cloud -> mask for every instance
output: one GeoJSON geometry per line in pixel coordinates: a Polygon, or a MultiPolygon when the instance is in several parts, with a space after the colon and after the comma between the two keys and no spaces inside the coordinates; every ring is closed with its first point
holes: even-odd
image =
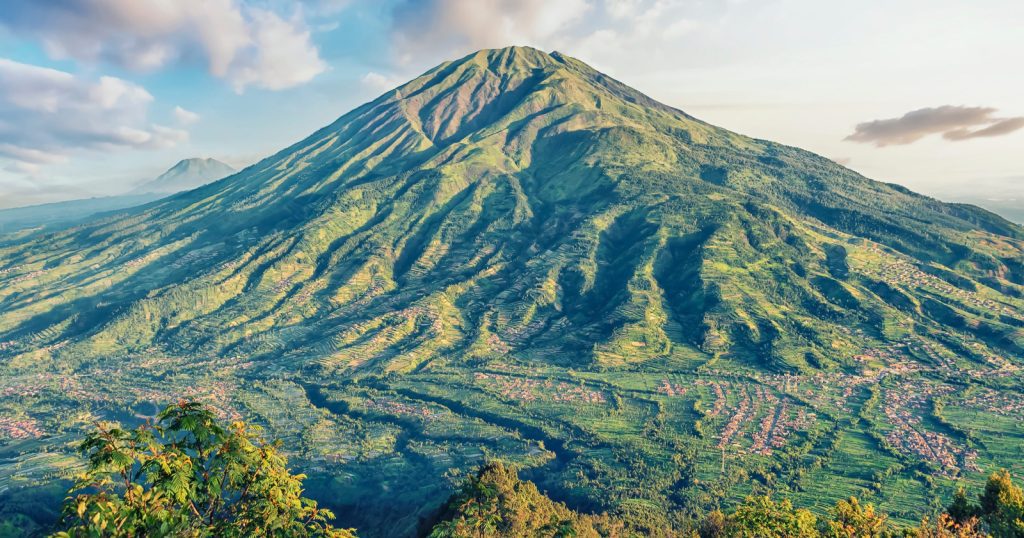
{"type": "Polygon", "coordinates": [[[51,57],[59,59],[69,58],[89,62],[108,62],[134,71],[150,71],[177,62],[204,60],[210,73],[226,80],[239,92],[250,86],[276,90],[291,87],[308,81],[326,69],[298,11],[288,20],[269,10],[247,6],[233,0],[64,0],[57,2],[42,2],[35,0],[6,0],[1,24],[17,34],[39,40],[51,57]]]}
{"type": "Polygon", "coordinates": [[[102,76],[94,80],[84,79],[63,71],[26,64],[0,58],[0,158],[9,162],[3,167],[9,171],[25,174],[38,174],[42,166],[66,161],[72,153],[82,150],[143,149],[162,149],[188,141],[188,133],[184,130],[150,123],[146,117],[153,98],[143,87],[119,78],[102,76]]]}
{"type": "Polygon", "coordinates": [[[201,119],[201,115],[183,108],[180,106],[176,106],[173,111],[176,121],[181,125],[190,125],[196,123],[201,119]]]}
{"type": "Polygon", "coordinates": [[[362,85],[376,92],[384,92],[393,89],[402,84],[404,81],[396,77],[384,75],[376,72],[371,71],[362,76],[360,80],[362,85]]]}
{"type": "Polygon", "coordinates": [[[561,33],[569,26],[581,20],[592,7],[592,0],[563,0],[556,2],[545,0],[406,0],[396,6],[392,14],[394,22],[393,35],[401,59],[406,60],[422,55],[425,51],[447,54],[451,52],[503,47],[512,44],[530,44],[539,45],[561,33]]]}
{"type": "Polygon", "coordinates": [[[944,133],[943,137],[947,139],[957,141],[980,137],[989,137],[1006,135],[1024,127],[1024,117],[1016,117],[997,121],[987,127],[971,131],[967,129],[963,128],[953,130],[944,133]]]}
{"type": "Polygon", "coordinates": [[[301,2],[307,12],[311,12],[315,15],[332,15],[344,10],[350,6],[352,0],[301,0],[301,2]]]}
{"type": "Polygon", "coordinates": [[[866,143],[873,143],[879,147],[891,145],[904,145],[913,143],[928,135],[941,133],[946,140],[959,141],[979,137],[986,137],[1006,135],[1024,127],[1024,117],[1006,118],[993,117],[997,109],[986,107],[970,107],[945,105],[933,108],[923,108],[909,112],[898,118],[883,119],[857,124],[855,131],[844,140],[866,143]]]}
{"type": "Polygon", "coordinates": [[[317,49],[311,42],[309,30],[299,28],[297,21],[286,21],[271,11],[252,8],[251,13],[251,38],[254,45],[243,50],[229,65],[226,77],[240,94],[246,86],[253,85],[272,90],[286,89],[307,82],[326,70],[327,66],[319,57],[317,49]]]}
{"type": "Polygon", "coordinates": [[[513,45],[530,45],[547,51],[560,50],[586,61],[596,68],[624,76],[630,73],[660,72],[668,66],[715,64],[720,60],[721,39],[712,36],[714,27],[726,25],[723,18],[733,9],[729,1],[696,2],[690,0],[458,0],[400,0],[392,10],[392,45],[400,64],[448,58],[483,48],[495,48],[513,45]],[[679,54],[688,44],[700,54],[679,54]]]}

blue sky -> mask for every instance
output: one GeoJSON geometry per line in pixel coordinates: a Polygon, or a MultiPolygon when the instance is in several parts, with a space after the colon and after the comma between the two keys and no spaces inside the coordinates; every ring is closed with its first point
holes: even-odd
{"type": "Polygon", "coordinates": [[[1011,0],[963,1],[673,0],[278,0],[5,0],[0,16],[0,207],[121,192],[160,173],[182,157],[211,156],[242,167],[299,139],[361,103],[439,63],[481,48],[526,44],[575,56],[664,102],[728,129],[803,147],[840,161],[872,178],[901,183],[923,192],[949,197],[982,184],[1010,190],[1024,184],[1024,72],[1018,67],[1024,55],[1024,3],[1011,0]]]}

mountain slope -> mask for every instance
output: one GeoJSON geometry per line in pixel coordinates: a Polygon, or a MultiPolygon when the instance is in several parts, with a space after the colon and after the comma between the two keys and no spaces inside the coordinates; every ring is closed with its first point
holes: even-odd
{"type": "MultiPolygon", "coordinates": [[[[545,466],[544,485],[575,507],[667,512],[735,498],[753,486],[811,491],[819,483],[864,488],[883,480],[907,480],[891,491],[940,496],[954,476],[977,476],[979,466],[1008,463],[1007,441],[1024,434],[1001,418],[974,425],[974,417],[1000,413],[995,402],[1019,391],[1024,327],[1024,229],[979,208],[948,204],[868,179],[814,154],[720,129],[659,103],[567,56],[523,47],[479,52],[447,63],[354,110],[306,139],[228,178],[103,221],[0,244],[0,353],[8,379],[23,380],[58,371],[73,388],[43,384],[79,409],[103,409],[120,399],[159,401],[196,393],[231,413],[255,413],[314,465],[357,458],[338,471],[359,476],[326,486],[351,514],[370,519],[362,494],[474,463],[480,450],[499,450],[525,467],[545,466]],[[875,455],[855,473],[830,459],[844,453],[875,455]],[[743,473],[725,476],[728,458],[743,473]]],[[[430,502],[389,503],[379,535],[420,507],[444,500],[442,481],[414,489],[430,502]]],[[[58,430],[53,415],[32,417],[58,430]]]]}
{"type": "MultiPolygon", "coordinates": [[[[442,67],[347,115],[310,138],[227,181],[170,200],[140,214],[69,234],[67,238],[101,234],[128,240],[110,250],[101,245],[75,265],[61,265],[61,275],[40,275],[37,280],[55,297],[78,277],[94,277],[145,255],[139,276],[126,270],[122,284],[87,294],[94,302],[113,292],[133,308],[90,324],[79,323],[54,336],[89,348],[118,337],[119,326],[133,333],[133,346],[161,343],[209,352],[296,353],[332,368],[356,354],[361,367],[410,370],[447,348],[470,354],[489,352],[484,342],[493,337],[515,351],[541,349],[568,363],[622,364],[670,354],[676,346],[786,369],[828,360],[838,341],[848,357],[855,345],[837,330],[852,323],[880,338],[886,315],[863,320],[861,300],[880,313],[897,310],[870,290],[871,277],[833,274],[828,253],[850,250],[848,234],[871,240],[856,251],[885,248],[882,257],[926,268],[935,263],[962,271],[965,278],[1019,296],[1024,275],[1019,258],[1020,228],[978,209],[948,205],[868,180],[812,154],[724,132],[656,103],[571,59],[523,48],[475,55],[442,67]],[[171,285],[206,290],[229,278],[237,295],[191,311],[173,306],[171,285]],[[399,323],[379,349],[354,349],[347,343],[399,323]],[[201,252],[201,265],[167,267],[158,261],[201,252]],[[276,336],[277,345],[243,343],[252,332],[276,336]],[[235,328],[211,341],[203,331],[230,321],[235,328]],[[371,323],[365,335],[345,334],[359,318],[371,323]],[[165,320],[142,322],[144,312],[164,312],[165,320]],[[218,263],[243,262],[242,270],[216,270],[218,263]],[[90,268],[100,256],[109,261],[99,269],[90,268]],[[132,295],[148,292],[144,307],[132,295]],[[775,290],[757,281],[771,277],[775,290]]],[[[943,298],[931,298],[980,326],[994,346],[1017,346],[1014,323],[972,314],[969,306],[943,298]]],[[[48,257],[37,242],[5,251],[4,259],[26,271],[48,257]]],[[[6,318],[0,327],[16,337],[20,329],[6,318]]],[[[68,243],[56,236],[41,243],[68,243]]]]}
{"type": "Polygon", "coordinates": [[[132,190],[132,194],[171,194],[193,189],[213,181],[230,175],[236,171],[233,167],[215,159],[209,158],[188,158],[180,161],[158,177],[142,184],[132,190]]]}

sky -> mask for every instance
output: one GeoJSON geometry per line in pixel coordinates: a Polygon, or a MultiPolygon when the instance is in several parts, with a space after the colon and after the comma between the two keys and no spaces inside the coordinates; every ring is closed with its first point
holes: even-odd
{"type": "Polygon", "coordinates": [[[351,109],[439,63],[483,48],[528,45],[573,56],[669,105],[730,130],[815,151],[874,179],[900,184],[943,199],[1024,197],[1024,4],[1018,0],[945,1],[931,0],[402,0],[4,0],[0,16],[0,208],[65,199],[118,194],[159,174],[184,157],[214,157],[241,168],[304,137],[351,109]]]}

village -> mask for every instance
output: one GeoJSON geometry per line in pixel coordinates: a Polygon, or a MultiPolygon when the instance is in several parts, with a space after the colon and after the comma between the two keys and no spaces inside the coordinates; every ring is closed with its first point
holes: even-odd
{"type": "Polygon", "coordinates": [[[364,404],[367,409],[373,410],[386,415],[407,416],[417,418],[424,420],[429,420],[437,417],[439,413],[425,406],[402,402],[391,399],[371,398],[364,401],[364,404]]]}
{"type": "Polygon", "coordinates": [[[964,471],[980,471],[975,462],[978,453],[974,450],[960,447],[948,436],[926,429],[922,424],[922,418],[927,412],[926,405],[934,399],[948,394],[954,390],[951,386],[942,385],[922,384],[918,382],[906,381],[884,391],[882,410],[892,428],[885,436],[889,444],[902,452],[914,455],[939,467],[939,473],[946,476],[955,476],[964,471]]]}
{"type": "Polygon", "coordinates": [[[475,381],[494,388],[503,398],[523,402],[531,402],[539,400],[557,402],[578,402],[596,404],[603,404],[608,400],[603,392],[586,388],[580,385],[573,385],[563,382],[556,382],[550,379],[544,380],[478,372],[474,374],[475,381]]]}
{"type": "Polygon", "coordinates": [[[15,439],[33,439],[42,437],[44,433],[35,419],[18,419],[0,416],[0,438],[15,439]]]}
{"type": "MultiPolygon", "coordinates": [[[[877,270],[865,268],[865,272],[882,278],[885,282],[910,288],[929,288],[949,296],[955,297],[959,300],[978,308],[1011,316],[1021,320],[1021,311],[1008,304],[999,302],[974,292],[968,291],[953,285],[938,277],[924,271],[909,262],[902,260],[897,260],[885,264],[877,270]]],[[[874,253],[882,253],[876,246],[871,249],[874,253]]]]}

